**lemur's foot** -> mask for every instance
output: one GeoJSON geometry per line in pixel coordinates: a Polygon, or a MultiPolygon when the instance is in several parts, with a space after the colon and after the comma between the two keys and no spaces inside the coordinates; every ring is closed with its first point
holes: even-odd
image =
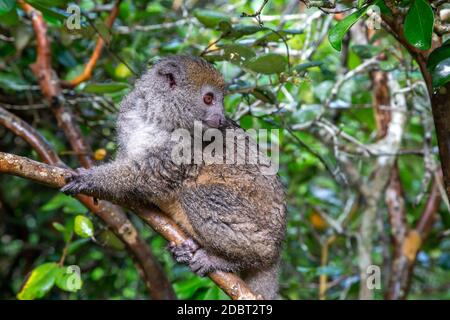
{"type": "Polygon", "coordinates": [[[233,272],[236,268],[232,264],[224,259],[213,254],[209,253],[203,249],[198,249],[194,254],[192,258],[189,263],[191,270],[195,273],[201,276],[204,276],[212,272],[217,271],[233,272]]]}
{"type": "Polygon", "coordinates": [[[84,168],[79,168],[74,170],[74,171],[70,176],[66,177],[67,184],[61,188],[61,191],[68,195],[76,195],[80,193],[84,193],[86,191],[92,189],[88,179],[89,175],[89,170],[84,168]]]}
{"type": "Polygon", "coordinates": [[[192,259],[195,253],[199,248],[199,247],[192,239],[188,239],[183,242],[184,243],[178,244],[178,245],[173,242],[169,242],[168,248],[172,253],[174,257],[177,262],[182,263],[189,264],[192,259]]]}

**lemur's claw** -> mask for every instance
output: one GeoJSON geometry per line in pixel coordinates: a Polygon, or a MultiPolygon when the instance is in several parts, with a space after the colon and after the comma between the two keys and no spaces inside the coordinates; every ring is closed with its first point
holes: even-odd
{"type": "Polygon", "coordinates": [[[217,269],[214,266],[213,262],[208,254],[205,250],[201,249],[200,249],[195,252],[195,253],[189,263],[189,265],[192,271],[198,275],[203,277],[217,269]]]}
{"type": "Polygon", "coordinates": [[[69,175],[65,178],[67,184],[60,189],[60,191],[68,195],[74,196],[88,189],[88,184],[85,178],[88,171],[87,169],[83,168],[79,168],[74,170],[74,172],[69,175]]]}

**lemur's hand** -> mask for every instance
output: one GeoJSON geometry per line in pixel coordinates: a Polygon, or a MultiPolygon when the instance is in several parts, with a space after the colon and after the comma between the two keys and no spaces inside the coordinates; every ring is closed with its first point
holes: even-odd
{"type": "Polygon", "coordinates": [[[83,168],[76,168],[70,176],[66,177],[67,184],[60,189],[63,193],[73,196],[81,193],[85,193],[93,188],[89,182],[90,170],[83,168]]]}
{"type": "Polygon", "coordinates": [[[170,242],[168,246],[169,251],[173,254],[175,260],[179,263],[189,264],[195,253],[199,248],[198,244],[196,243],[191,239],[187,239],[182,243],[178,245],[173,242],[170,242]]]}
{"type": "Polygon", "coordinates": [[[200,248],[198,244],[191,239],[189,239],[178,245],[173,242],[169,243],[168,248],[172,253],[177,262],[189,265],[189,266],[193,272],[200,276],[205,276],[211,272],[218,271],[233,272],[236,268],[231,264],[222,258],[207,252],[204,249],[200,248]]]}

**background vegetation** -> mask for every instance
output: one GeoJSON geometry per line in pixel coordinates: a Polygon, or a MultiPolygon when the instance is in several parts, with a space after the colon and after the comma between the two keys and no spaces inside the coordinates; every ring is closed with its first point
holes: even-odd
{"type": "MultiPolygon", "coordinates": [[[[450,299],[450,214],[440,167],[429,97],[430,82],[421,73],[420,57],[440,47],[427,66],[436,91],[449,80],[450,50],[447,33],[449,20],[446,1],[405,0],[393,5],[388,1],[376,1],[386,19],[382,21],[365,14],[374,1],[311,2],[273,0],[267,1],[186,1],[176,0],[146,1],[65,1],[29,0],[28,4],[42,12],[51,44],[51,65],[63,88],[54,102],[31,67],[38,57],[36,32],[26,2],[4,1],[0,2],[0,106],[3,122],[11,113],[24,120],[45,137],[62,160],[73,169],[83,164],[83,156],[100,162],[110,160],[116,151],[115,124],[119,103],[139,75],[159,57],[179,53],[202,56],[215,64],[227,81],[226,112],[245,128],[280,128],[280,175],[286,187],[288,207],[288,229],[282,257],[280,294],[285,299],[342,299],[375,298],[450,299]],[[57,110],[61,104],[71,113],[88,147],[83,155],[74,146],[57,110]],[[381,288],[367,292],[360,284],[367,280],[366,268],[375,264],[381,269],[381,288]],[[69,3],[81,7],[81,29],[70,30],[67,24],[69,3]],[[104,44],[92,73],[86,72],[86,64],[101,40],[104,44]],[[403,33],[393,27],[398,15],[403,33]],[[85,71],[86,78],[76,78],[85,71]]],[[[99,299],[147,299],[150,294],[131,257],[130,250],[101,219],[77,200],[23,178],[0,174],[0,298],[99,299]],[[79,265],[82,281],[74,291],[68,288],[57,266],[79,265]],[[34,277],[25,278],[34,269],[34,277]]],[[[208,278],[199,278],[186,267],[175,263],[166,249],[166,240],[129,212],[129,218],[159,264],[179,299],[224,299],[229,297],[208,278]]],[[[40,155],[2,122],[0,126],[0,150],[42,161],[40,155]]]]}

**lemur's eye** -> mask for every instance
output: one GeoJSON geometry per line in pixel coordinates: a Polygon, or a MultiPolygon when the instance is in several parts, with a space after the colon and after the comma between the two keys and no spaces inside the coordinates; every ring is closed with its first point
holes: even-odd
{"type": "Polygon", "coordinates": [[[167,76],[166,77],[168,81],[171,88],[175,86],[176,84],[176,82],[174,78],[173,74],[169,73],[165,75],[167,76]]]}
{"type": "Polygon", "coordinates": [[[207,93],[203,96],[203,100],[205,104],[210,105],[212,104],[214,97],[213,93],[209,92],[211,93],[207,93]]]}

